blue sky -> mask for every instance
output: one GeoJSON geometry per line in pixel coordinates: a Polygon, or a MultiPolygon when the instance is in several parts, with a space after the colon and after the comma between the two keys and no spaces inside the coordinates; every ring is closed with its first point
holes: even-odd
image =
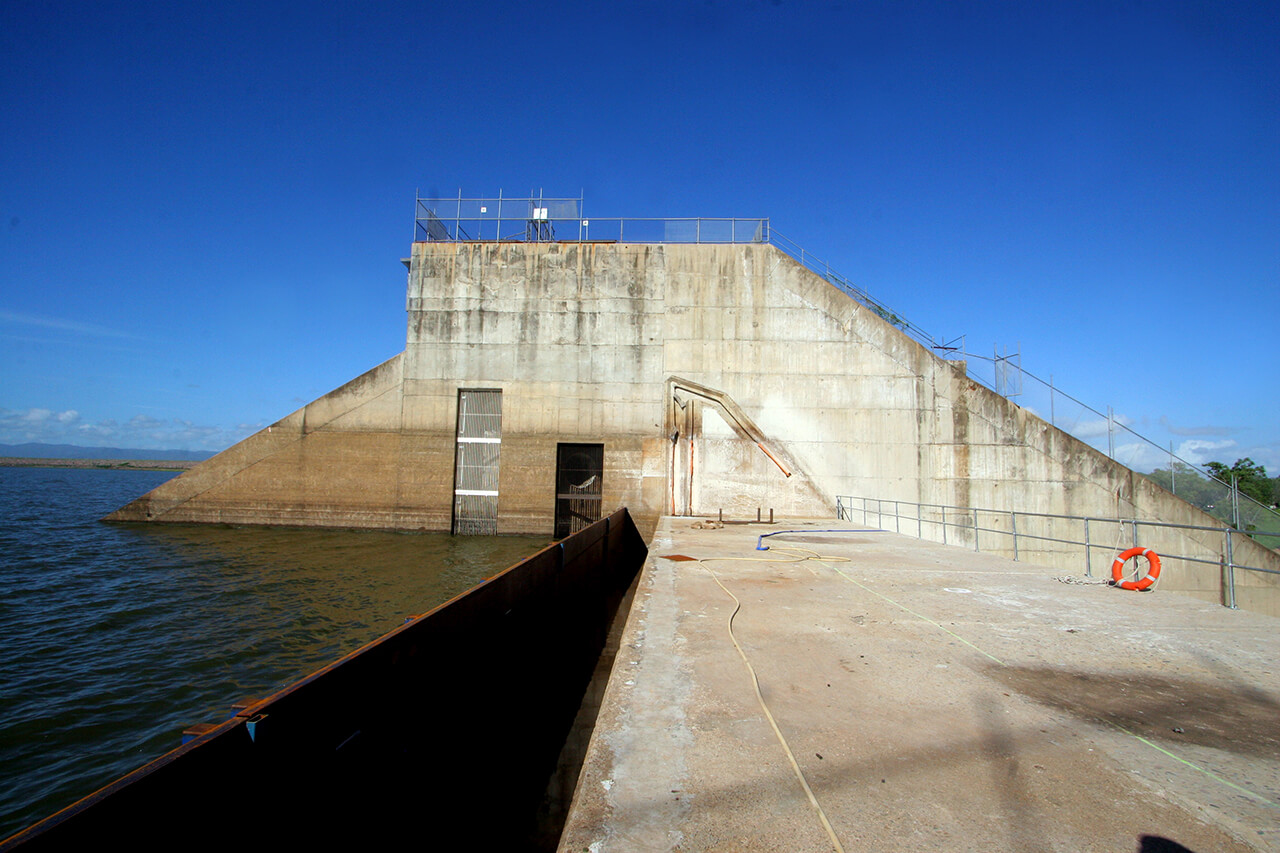
{"type": "MultiPolygon", "coordinates": [[[[1191,461],[1249,456],[1280,473],[1280,397],[1275,373],[1280,297],[1280,7],[1274,3],[775,2],[443,3],[8,3],[0,11],[0,440],[219,450],[402,350],[405,273],[415,193],[584,195],[587,216],[759,216],[940,340],[960,337],[977,354],[1021,350],[1023,366],[1102,412],[1106,407],[1161,446],[1184,447],[1191,461]]],[[[1087,433],[1089,417],[1059,399],[1055,415],[1087,433]]]]}

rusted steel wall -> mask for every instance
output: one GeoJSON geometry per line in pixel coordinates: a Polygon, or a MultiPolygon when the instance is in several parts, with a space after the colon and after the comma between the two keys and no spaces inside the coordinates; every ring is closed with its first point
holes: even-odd
{"type": "Polygon", "coordinates": [[[626,509],[511,567],[460,596],[241,712],[238,716],[0,845],[0,850],[70,849],[117,839],[131,847],[177,849],[311,843],[324,846],[410,844],[431,848],[530,849],[548,830],[536,826],[538,814],[557,811],[542,800],[617,611],[645,558],[646,548],[626,509]]]}

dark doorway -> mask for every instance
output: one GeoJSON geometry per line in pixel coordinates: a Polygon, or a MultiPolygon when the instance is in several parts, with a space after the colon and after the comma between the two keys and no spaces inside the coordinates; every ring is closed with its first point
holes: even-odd
{"type": "Polygon", "coordinates": [[[562,444],[558,444],[556,484],[555,538],[566,537],[583,529],[601,518],[603,458],[603,444],[562,444]]]}

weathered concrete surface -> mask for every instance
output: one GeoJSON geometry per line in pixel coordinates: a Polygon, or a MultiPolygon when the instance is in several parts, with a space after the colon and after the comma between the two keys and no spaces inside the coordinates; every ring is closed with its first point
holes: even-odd
{"type": "Polygon", "coordinates": [[[1143,835],[1162,836],[1197,851],[1280,850],[1280,641],[1276,620],[1157,591],[1149,594],[1061,583],[1053,570],[881,532],[773,536],[770,552],[755,551],[757,534],[777,529],[841,527],[828,520],[694,530],[690,519],[666,518],[659,523],[560,849],[564,851],[813,851],[834,849],[764,716],[726,626],[735,606],[716,578],[743,603],[732,630],[759,677],[760,691],[844,850],[1136,851],[1143,835]],[[815,553],[832,559],[790,562],[815,553]],[[677,554],[706,562],[669,560],[677,554]]]}
{"type": "MultiPolygon", "coordinates": [[[[604,444],[602,512],[627,506],[643,531],[664,514],[717,513],[753,517],[757,508],[795,516],[833,513],[837,495],[1036,512],[1216,525],[1217,521],[967,377],[962,367],[938,357],[775,247],[765,244],[423,243],[413,245],[407,288],[405,352],[120,510],[116,520],[196,521],[447,530],[451,521],[458,392],[462,389],[502,390],[502,426],[497,529],[508,533],[547,533],[553,530],[556,452],[559,442],[604,444]],[[750,437],[725,419],[727,411],[741,411],[760,433],[750,437]],[[733,406],[681,392],[680,381],[707,389],[733,406]]],[[[1221,535],[1177,534],[1146,546],[1206,560],[1168,568],[1162,586],[1216,602],[1222,599],[1221,535]]],[[[1240,606],[1280,616],[1280,576],[1254,573],[1240,576],[1240,606]]],[[[1081,549],[1050,543],[1022,557],[1078,572],[1081,549]]],[[[1280,556],[1240,537],[1236,562],[1280,569],[1280,556]]]]}

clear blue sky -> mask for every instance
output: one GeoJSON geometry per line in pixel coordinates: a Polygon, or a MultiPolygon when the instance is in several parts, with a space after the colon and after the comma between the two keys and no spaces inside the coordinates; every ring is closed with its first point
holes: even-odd
{"type": "Polygon", "coordinates": [[[496,3],[76,3],[9,0],[0,18],[0,440],[219,450],[401,351],[405,327],[403,258],[410,250],[414,193],[584,195],[587,216],[760,216],[938,338],[964,338],[977,353],[1021,349],[1024,366],[1100,410],[1109,405],[1141,432],[1201,459],[1251,457],[1280,473],[1280,386],[1276,374],[1280,297],[1280,3],[690,1],[686,2],[496,3]]]}

